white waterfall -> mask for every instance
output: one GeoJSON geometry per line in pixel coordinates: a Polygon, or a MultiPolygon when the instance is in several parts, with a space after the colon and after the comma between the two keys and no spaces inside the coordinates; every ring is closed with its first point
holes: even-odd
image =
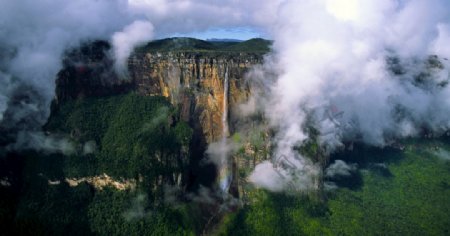
{"type": "Polygon", "coordinates": [[[229,151],[227,147],[227,137],[229,136],[228,115],[228,103],[229,83],[228,70],[228,66],[226,66],[225,70],[223,90],[223,101],[222,124],[222,138],[220,143],[222,152],[221,153],[221,165],[219,168],[219,181],[221,190],[226,193],[228,192],[231,184],[232,176],[232,171],[230,166],[231,164],[228,158],[229,151]]]}
{"type": "Polygon", "coordinates": [[[224,79],[224,83],[223,104],[222,123],[223,130],[222,135],[222,139],[225,140],[229,134],[228,119],[228,101],[229,85],[228,70],[228,66],[226,66],[224,79]]]}

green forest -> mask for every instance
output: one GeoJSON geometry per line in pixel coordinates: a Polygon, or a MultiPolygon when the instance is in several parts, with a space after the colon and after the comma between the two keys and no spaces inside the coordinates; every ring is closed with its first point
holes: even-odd
{"type": "Polygon", "coordinates": [[[51,132],[72,132],[71,141],[78,146],[83,142],[95,141],[97,149],[94,153],[84,154],[79,152],[66,156],[59,154],[46,154],[30,151],[18,156],[7,156],[1,159],[4,165],[17,166],[17,172],[21,174],[18,178],[21,184],[20,189],[1,188],[2,194],[10,197],[1,199],[0,223],[6,232],[23,235],[134,235],[151,234],[158,235],[189,234],[193,232],[193,226],[184,208],[174,209],[155,203],[161,199],[162,186],[157,186],[156,176],[170,177],[175,173],[183,174],[184,165],[189,165],[186,147],[192,137],[192,130],[186,123],[175,120],[174,115],[176,111],[163,97],[142,97],[131,93],[112,97],[92,98],[68,102],[55,111],[45,128],[51,132]],[[136,189],[120,191],[110,187],[97,191],[87,183],[82,183],[75,187],[70,187],[63,179],[99,175],[104,173],[122,179],[141,178],[136,189]],[[134,211],[131,207],[139,196],[145,196],[139,203],[137,217],[126,217],[126,211],[134,211]],[[59,185],[48,185],[49,179],[61,181],[59,185]]]}
{"type": "Polygon", "coordinates": [[[405,151],[396,151],[362,147],[352,152],[342,153],[334,157],[357,162],[361,168],[356,175],[351,178],[343,179],[339,184],[344,187],[328,192],[325,200],[318,200],[313,196],[299,196],[294,193],[289,194],[273,193],[261,190],[254,190],[251,194],[252,203],[237,212],[227,215],[218,231],[218,235],[448,235],[450,228],[450,204],[448,200],[450,195],[450,161],[442,158],[436,148],[440,147],[449,150],[448,140],[409,140],[404,142],[405,151]]]}
{"type": "Polygon", "coordinates": [[[165,201],[164,188],[158,184],[157,178],[165,178],[165,182],[174,184],[173,174],[182,174],[189,164],[189,144],[193,130],[184,122],[178,120],[177,109],[161,97],[144,97],[131,93],[110,97],[91,98],[69,101],[54,111],[45,129],[53,133],[72,133],[70,139],[76,146],[93,140],[97,145],[95,152],[86,154],[79,151],[68,156],[27,151],[20,156],[7,155],[2,158],[2,166],[8,165],[21,175],[16,177],[21,188],[0,188],[3,197],[0,200],[0,222],[4,234],[29,235],[195,235],[206,233],[213,235],[448,235],[450,228],[450,201],[450,161],[442,157],[450,148],[448,139],[411,139],[403,142],[404,150],[371,148],[361,145],[352,150],[331,155],[330,159],[340,159],[358,164],[359,169],[356,174],[338,181],[339,188],[325,192],[325,197],[319,198],[313,194],[307,195],[296,193],[274,193],[249,187],[246,202],[242,202],[242,207],[222,212],[216,223],[205,231],[208,211],[215,211],[209,204],[183,199],[172,202],[165,201]],[[84,182],[75,187],[68,185],[63,179],[99,175],[104,173],[118,179],[140,179],[134,189],[118,190],[110,186],[99,190],[84,182]],[[48,184],[48,180],[61,180],[59,185],[48,184]]]}

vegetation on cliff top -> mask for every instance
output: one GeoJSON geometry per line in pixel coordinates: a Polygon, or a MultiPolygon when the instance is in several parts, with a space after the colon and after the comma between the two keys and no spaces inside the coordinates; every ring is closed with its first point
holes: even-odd
{"type": "Polygon", "coordinates": [[[261,53],[263,54],[269,52],[272,42],[269,40],[262,39],[260,38],[256,38],[241,42],[225,42],[215,41],[213,42],[201,40],[193,38],[167,38],[150,42],[146,45],[137,49],[137,51],[164,52],[211,52],[234,53],[261,53]]]}

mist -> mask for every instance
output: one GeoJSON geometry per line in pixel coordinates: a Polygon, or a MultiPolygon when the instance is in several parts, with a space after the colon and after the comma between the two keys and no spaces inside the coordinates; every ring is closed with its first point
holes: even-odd
{"type": "Polygon", "coordinates": [[[273,55],[269,57],[260,80],[266,74],[276,74],[277,80],[268,91],[267,100],[261,107],[276,133],[275,140],[276,145],[272,162],[259,164],[250,178],[256,185],[270,189],[280,184],[275,181],[267,183],[271,176],[289,183],[295,175],[296,185],[311,189],[317,188],[315,180],[321,172],[309,159],[295,150],[307,141],[314,139],[307,130],[312,127],[320,132],[317,140],[325,153],[329,154],[343,147],[345,142],[360,142],[370,145],[381,147],[388,145],[398,139],[417,136],[427,132],[437,136],[443,134],[449,128],[450,122],[448,115],[450,111],[449,96],[450,89],[447,85],[449,78],[449,51],[446,45],[450,43],[449,31],[450,27],[450,2],[437,0],[429,1],[416,0],[404,1],[383,0],[379,1],[340,0],[306,1],[286,1],[279,9],[276,21],[271,30],[274,38],[273,55]],[[274,174],[275,171],[286,171],[280,177],[274,174]],[[279,168],[282,163],[289,163],[287,167],[279,168]]]}

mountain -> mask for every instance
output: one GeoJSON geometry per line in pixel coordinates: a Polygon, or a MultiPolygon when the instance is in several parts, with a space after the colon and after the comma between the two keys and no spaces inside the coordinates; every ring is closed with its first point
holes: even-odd
{"type": "Polygon", "coordinates": [[[217,38],[212,38],[210,39],[206,39],[206,41],[211,42],[230,42],[237,43],[245,41],[245,40],[234,39],[230,39],[224,38],[225,39],[217,38]]]}
{"type": "MultiPolygon", "coordinates": [[[[361,143],[346,143],[346,147],[327,157],[320,148],[318,136],[299,145],[298,152],[308,157],[320,166],[322,178],[317,180],[317,190],[303,193],[288,189],[287,193],[271,192],[256,188],[249,182],[248,177],[258,163],[271,163],[274,134],[263,114],[244,116],[240,106],[251,99],[251,95],[261,91],[255,78],[247,78],[253,67],[263,63],[264,55],[270,51],[271,41],[256,39],[240,42],[206,41],[190,38],[170,38],[152,41],[135,50],[129,58],[127,79],[114,73],[113,62],[109,56],[110,44],[103,41],[92,41],[67,51],[56,82],[56,93],[48,122],[42,129],[30,134],[38,149],[30,148],[16,151],[0,146],[0,224],[4,235],[280,235],[390,235],[394,234],[445,235],[449,232],[450,163],[448,159],[450,147],[448,137],[425,138],[400,140],[384,148],[369,147],[361,143]],[[220,154],[229,151],[225,161],[220,154]],[[353,164],[342,168],[342,161],[353,164]]],[[[430,86],[429,75],[421,73],[417,78],[415,86],[430,86]]],[[[403,70],[393,57],[389,59],[392,72],[402,74],[403,70]]],[[[431,56],[428,65],[434,69],[440,68],[439,59],[431,56]]]]}
{"type": "Polygon", "coordinates": [[[261,53],[266,53],[270,51],[271,41],[259,38],[252,39],[245,41],[207,41],[191,38],[175,37],[177,38],[171,38],[156,40],[151,42],[144,46],[137,49],[138,52],[142,51],[146,52],[150,52],[154,51],[163,52],[171,51],[174,52],[178,51],[191,52],[201,52],[205,51],[214,52],[238,52],[261,53]]]}

